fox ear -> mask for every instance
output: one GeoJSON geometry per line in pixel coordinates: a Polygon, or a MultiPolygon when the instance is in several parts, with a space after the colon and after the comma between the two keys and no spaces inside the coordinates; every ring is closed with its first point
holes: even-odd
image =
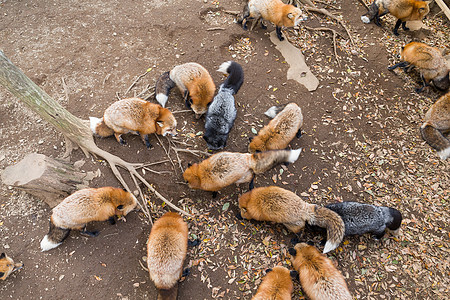
{"type": "Polygon", "coordinates": [[[295,16],[291,13],[288,13],[287,16],[290,20],[291,19],[295,16]]]}
{"type": "Polygon", "coordinates": [[[270,267],[269,269],[266,269],[265,273],[266,271],[266,274],[272,271],[272,269],[270,267]]]}
{"type": "Polygon", "coordinates": [[[6,256],[5,253],[1,253],[0,258],[1,259],[5,257],[6,256]]]}
{"type": "Polygon", "coordinates": [[[2,278],[3,277],[5,273],[4,272],[0,272],[0,278],[2,278]]]}
{"type": "Polygon", "coordinates": [[[290,255],[295,256],[296,256],[296,251],[297,253],[296,249],[292,248],[289,248],[288,251],[290,255]]]}
{"type": "Polygon", "coordinates": [[[161,127],[165,126],[163,124],[163,122],[159,121],[155,122],[161,127]]]}
{"type": "Polygon", "coordinates": [[[296,271],[290,271],[290,275],[292,279],[299,279],[299,273],[296,271]]]}
{"type": "Polygon", "coordinates": [[[190,163],[188,163],[188,167],[191,167],[193,165],[190,163]]]}

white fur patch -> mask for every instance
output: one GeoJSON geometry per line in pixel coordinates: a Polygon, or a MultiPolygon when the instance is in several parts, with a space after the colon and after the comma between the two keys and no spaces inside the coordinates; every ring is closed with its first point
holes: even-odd
{"type": "Polygon", "coordinates": [[[160,93],[156,95],[156,99],[161,106],[164,107],[165,107],[166,104],[168,100],[168,96],[162,93],[160,93]]]}
{"type": "Polygon", "coordinates": [[[90,117],[89,116],[90,122],[90,127],[93,133],[97,133],[96,131],[97,125],[101,123],[103,119],[102,118],[90,117]]]}
{"type": "Polygon", "coordinates": [[[438,156],[439,155],[441,159],[446,159],[450,157],[450,147],[447,148],[443,150],[438,152],[438,156]]]}
{"type": "Polygon", "coordinates": [[[400,231],[400,228],[399,228],[395,230],[390,230],[391,234],[395,236],[398,236],[400,231]]]}
{"type": "Polygon", "coordinates": [[[228,74],[228,71],[227,71],[230,66],[232,62],[233,61],[228,61],[223,63],[222,63],[217,71],[222,73],[224,74],[228,74]]]}
{"type": "Polygon", "coordinates": [[[295,162],[298,158],[302,150],[302,148],[300,148],[296,150],[291,150],[288,160],[289,163],[291,163],[295,162]]]}
{"type": "Polygon", "coordinates": [[[370,21],[369,17],[368,17],[364,15],[362,16],[361,17],[362,22],[367,24],[371,22],[370,21]]]}
{"type": "Polygon", "coordinates": [[[323,253],[327,253],[335,249],[339,246],[339,244],[333,243],[329,241],[327,241],[324,248],[323,253]]]}
{"type": "Polygon", "coordinates": [[[269,108],[264,114],[268,117],[274,119],[277,114],[277,106],[273,106],[269,108]]]}
{"type": "Polygon", "coordinates": [[[40,244],[41,248],[41,251],[47,251],[54,248],[58,247],[61,243],[55,243],[51,241],[48,237],[48,235],[45,235],[40,244]]]}

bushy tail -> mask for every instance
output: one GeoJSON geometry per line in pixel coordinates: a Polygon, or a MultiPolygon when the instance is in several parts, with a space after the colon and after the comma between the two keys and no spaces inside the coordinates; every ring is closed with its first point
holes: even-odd
{"type": "Polygon", "coordinates": [[[450,141],[446,138],[445,138],[441,132],[429,124],[425,122],[420,128],[421,134],[423,139],[433,148],[438,151],[438,155],[439,155],[441,159],[446,159],[450,157],[450,141]]]}
{"type": "Polygon", "coordinates": [[[339,246],[343,239],[345,232],[345,225],[342,219],[338,214],[331,210],[327,208],[316,205],[315,204],[313,217],[309,221],[308,219],[308,224],[326,228],[327,232],[327,241],[324,248],[323,253],[326,253],[333,250],[339,246]]]}
{"type": "Polygon", "coordinates": [[[298,158],[300,154],[302,149],[300,148],[296,150],[278,150],[266,151],[258,153],[252,154],[254,165],[250,167],[254,172],[256,174],[264,173],[275,166],[282,163],[291,163],[295,162],[298,158]]]}
{"type": "Polygon", "coordinates": [[[40,246],[42,251],[47,251],[49,250],[57,247],[66,239],[70,232],[70,229],[66,229],[55,226],[51,220],[50,221],[50,225],[49,234],[45,235],[41,242],[40,246]]]}
{"type": "Polygon", "coordinates": [[[93,133],[94,133],[102,137],[105,137],[112,136],[114,133],[113,129],[109,128],[105,123],[103,120],[103,118],[89,117],[90,121],[90,127],[93,133]]]}
{"type": "Polygon", "coordinates": [[[379,11],[379,8],[377,4],[375,2],[377,1],[374,1],[369,7],[368,12],[362,16],[361,17],[362,22],[367,24],[371,22],[377,15],[379,11]]]}
{"type": "Polygon", "coordinates": [[[279,106],[273,106],[268,109],[264,114],[268,117],[272,119],[286,107],[286,105],[283,105],[279,106]]]}
{"type": "Polygon", "coordinates": [[[220,88],[232,89],[233,90],[233,94],[236,94],[240,88],[243,83],[244,77],[244,73],[242,68],[241,65],[233,61],[229,61],[222,63],[219,68],[218,71],[223,73],[225,74],[229,74],[227,78],[222,84],[220,88]]]}
{"type": "Polygon", "coordinates": [[[163,289],[158,289],[158,295],[157,300],[175,300],[177,299],[178,289],[178,281],[173,288],[167,290],[163,289]]]}
{"type": "Polygon", "coordinates": [[[171,89],[176,85],[175,82],[170,79],[170,71],[167,71],[160,76],[156,83],[155,91],[156,97],[157,102],[164,108],[167,102],[169,93],[171,89]]]}

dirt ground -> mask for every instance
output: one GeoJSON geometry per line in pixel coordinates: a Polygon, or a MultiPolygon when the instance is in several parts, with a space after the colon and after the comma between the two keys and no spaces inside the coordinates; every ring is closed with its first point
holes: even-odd
{"type": "MultiPolygon", "coordinates": [[[[154,0],[18,1],[0,0],[0,49],[36,83],[74,115],[87,120],[89,116],[100,117],[105,109],[118,98],[136,96],[147,97],[158,76],[178,64],[191,61],[199,62],[208,69],[217,85],[224,79],[216,70],[221,63],[232,59],[242,64],[246,80],[236,97],[238,116],[225,150],[247,152],[248,138],[269,121],[263,114],[269,106],[294,101],[301,106],[304,118],[303,136],[290,144],[292,148],[303,147],[299,161],[286,167],[278,167],[256,178],[255,186],[277,185],[295,192],[306,201],[323,205],[338,201],[357,201],[395,207],[401,211],[404,219],[399,237],[388,234],[379,242],[367,235],[346,238],[339,248],[328,255],[336,264],[345,277],[352,295],[357,299],[449,299],[449,163],[439,159],[436,153],[421,140],[418,128],[427,109],[441,95],[429,88],[419,95],[414,92],[418,79],[417,73],[389,72],[386,67],[398,61],[399,48],[412,40],[419,40],[441,48],[450,46],[449,23],[433,13],[424,21],[429,29],[418,32],[400,32],[399,38],[391,35],[395,18],[384,17],[384,28],[363,24],[359,19],[366,9],[357,1],[327,1],[329,10],[342,17],[354,40],[353,45],[343,29],[333,21],[311,13],[303,24],[311,27],[326,26],[338,30],[337,45],[339,64],[334,55],[331,34],[302,28],[285,30],[291,42],[302,50],[311,69],[321,82],[318,89],[311,93],[294,81],[286,79],[287,65],[267,36],[273,27],[246,32],[234,22],[235,16],[224,11],[240,11],[245,3],[241,0],[220,1],[154,0]],[[127,94],[131,82],[151,68],[127,94]]],[[[145,268],[146,242],[151,226],[142,213],[134,212],[118,224],[94,223],[89,226],[102,231],[97,238],[87,238],[74,231],[59,248],[43,253],[38,244],[48,230],[49,208],[38,200],[3,184],[0,193],[0,232],[2,251],[26,266],[0,284],[1,299],[155,299],[156,292],[145,268]]],[[[199,247],[189,250],[186,265],[191,267],[191,274],[180,284],[179,299],[250,299],[268,268],[278,264],[290,267],[288,249],[292,235],[282,225],[236,220],[237,196],[248,189],[247,185],[226,187],[215,200],[208,192],[190,190],[182,181],[182,172],[173,151],[168,153],[173,163],[167,162],[152,167],[158,174],[147,171],[145,177],[168,199],[196,216],[188,220],[191,237],[202,239],[199,247]]],[[[28,153],[37,152],[56,158],[61,158],[65,150],[63,137],[4,89],[0,87],[0,169],[16,163],[28,153]]],[[[126,136],[127,146],[120,146],[114,138],[96,139],[98,146],[131,162],[156,162],[169,159],[155,136],[150,137],[155,149],[147,150],[137,136],[126,136]]],[[[180,131],[177,140],[191,145],[190,149],[206,151],[206,145],[201,136],[205,120],[196,120],[191,112],[175,113],[180,131]]],[[[119,185],[106,163],[100,159],[86,158],[79,149],[70,156],[70,162],[84,160],[83,171],[101,171],[102,176],[91,182],[91,187],[119,185]]],[[[185,110],[180,94],[173,89],[167,106],[173,111],[185,110]]],[[[149,194],[152,215],[155,219],[165,211],[157,197],[149,194]]],[[[183,168],[204,158],[185,153],[180,156],[183,168]]],[[[302,239],[319,243],[322,237],[306,230],[302,239]]],[[[295,282],[294,299],[304,299],[299,283],[295,282]]],[[[168,141],[162,137],[163,146],[168,149],[168,141]]]]}

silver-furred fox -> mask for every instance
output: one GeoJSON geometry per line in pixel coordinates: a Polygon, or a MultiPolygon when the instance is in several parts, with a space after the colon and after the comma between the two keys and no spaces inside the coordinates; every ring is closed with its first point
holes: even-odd
{"type": "Polygon", "coordinates": [[[301,127],[303,123],[303,116],[300,107],[294,103],[290,103],[284,106],[274,106],[265,112],[266,115],[272,119],[266,126],[261,129],[256,137],[253,137],[248,147],[250,153],[265,151],[270,150],[285,149],[294,137],[300,138],[301,134],[301,127]]]}
{"type": "MultiPolygon", "coordinates": [[[[242,18],[238,19],[238,23],[243,25],[243,29],[247,30],[247,21],[249,18],[256,19],[256,23],[262,18],[275,24],[277,36],[281,42],[284,40],[281,31],[281,26],[292,27],[299,25],[299,23],[305,19],[302,15],[302,11],[293,5],[286,4],[279,0],[249,0],[247,4],[244,6],[242,18]]],[[[266,27],[261,20],[261,27],[266,30],[266,27]]]]}
{"type": "Polygon", "coordinates": [[[23,268],[23,264],[21,263],[14,263],[13,259],[9,257],[4,253],[1,253],[0,258],[0,279],[2,280],[6,280],[6,279],[11,273],[21,269],[23,268]]]}
{"type": "Polygon", "coordinates": [[[153,224],[152,229],[147,242],[147,262],[150,278],[154,283],[158,291],[158,300],[173,300],[177,299],[178,289],[178,282],[183,273],[183,264],[187,253],[188,241],[188,228],[187,224],[178,213],[172,212],[167,212],[153,224]]]}
{"type": "Polygon", "coordinates": [[[241,183],[250,182],[250,188],[253,188],[253,181],[255,174],[260,174],[265,172],[277,165],[283,163],[292,163],[296,161],[301,153],[301,149],[295,150],[275,150],[252,154],[246,153],[220,152],[213,155],[200,163],[193,164],[187,168],[183,174],[184,180],[187,181],[190,188],[216,192],[225,187],[234,183],[238,184],[241,183]]]}
{"type": "Polygon", "coordinates": [[[336,268],[331,260],[321,253],[313,246],[303,243],[297,243],[294,247],[289,249],[289,253],[291,254],[293,267],[299,273],[299,277],[302,288],[305,292],[309,300],[327,300],[331,299],[336,300],[352,300],[352,297],[349,291],[343,275],[336,268]]]}
{"type": "Polygon", "coordinates": [[[136,207],[137,201],[134,195],[122,189],[113,187],[103,187],[99,188],[88,188],[77,191],[63,200],[62,202],[53,208],[50,220],[50,228],[48,233],[40,243],[42,251],[47,251],[59,246],[67,237],[71,230],[82,230],[82,233],[92,236],[97,236],[99,232],[92,232],[86,231],[86,224],[93,221],[104,221],[108,220],[111,224],[115,223],[115,216],[125,216],[136,207]]]}
{"type": "Polygon", "coordinates": [[[177,135],[176,129],[177,123],[172,113],[166,108],[161,107],[160,105],[148,102],[138,98],[130,98],[117,101],[107,108],[102,119],[90,117],[91,130],[96,134],[102,137],[106,137],[114,135],[117,140],[120,144],[126,144],[121,135],[128,133],[136,133],[140,135],[147,148],[151,147],[148,135],[152,133],[156,133],[163,136],[169,135],[173,136],[177,135]]]}
{"type": "Polygon", "coordinates": [[[208,109],[205,122],[205,133],[203,136],[209,149],[216,150],[223,149],[226,145],[227,139],[235,120],[237,112],[235,105],[234,95],[239,91],[244,79],[244,74],[241,66],[237,63],[233,61],[229,61],[224,63],[219,67],[218,71],[229,75],[221,85],[217,94],[208,109]]]}
{"type": "Polygon", "coordinates": [[[197,119],[207,112],[208,106],[213,99],[215,91],[215,85],[209,73],[201,64],[190,62],[173,67],[171,71],[163,73],[157,81],[155,92],[157,101],[164,107],[165,107],[170,91],[175,85],[178,87],[184,98],[186,106],[193,110],[197,119]]]}
{"type": "Polygon", "coordinates": [[[398,19],[395,25],[393,32],[398,37],[398,30],[401,24],[404,31],[409,30],[406,26],[406,21],[410,21],[421,20],[429,13],[429,3],[432,1],[412,0],[374,0],[374,2],[370,5],[369,10],[365,15],[361,16],[361,20],[365,23],[369,23],[373,20],[376,25],[381,27],[380,17],[385,15],[389,13],[398,19]]]}
{"type": "Polygon", "coordinates": [[[293,290],[293,284],[291,276],[291,272],[285,267],[281,266],[277,266],[267,270],[262,282],[258,288],[257,293],[253,296],[251,300],[290,300],[293,290]]]}
{"type": "Polygon", "coordinates": [[[327,240],[323,252],[326,253],[338,247],[344,237],[345,227],[344,223],[339,215],[327,208],[305,202],[301,198],[291,191],[275,186],[264,187],[256,188],[244,194],[239,197],[239,204],[241,217],[248,219],[254,219],[260,221],[270,221],[284,224],[290,230],[295,233],[300,232],[305,227],[306,223],[327,229],[327,240]]]}
{"type": "Polygon", "coordinates": [[[450,91],[437,100],[430,108],[426,114],[424,122],[420,128],[422,138],[433,148],[437,151],[441,159],[446,159],[450,157],[450,139],[444,135],[450,134],[450,91]]]}

